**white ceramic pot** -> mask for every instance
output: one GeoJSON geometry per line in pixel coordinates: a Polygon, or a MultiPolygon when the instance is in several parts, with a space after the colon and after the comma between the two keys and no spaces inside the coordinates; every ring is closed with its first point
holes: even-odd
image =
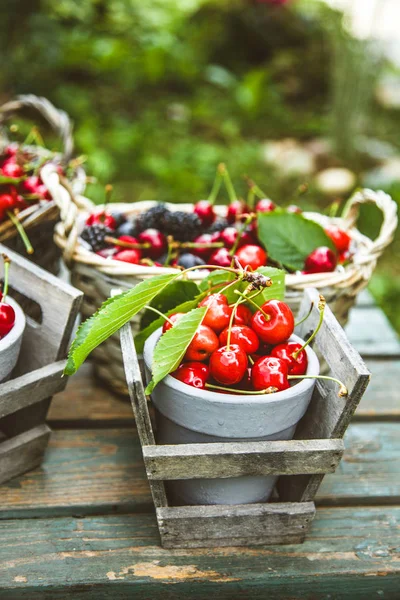
{"type": "Polygon", "coordinates": [[[16,302],[8,295],[6,300],[13,308],[15,312],[15,324],[11,331],[6,336],[0,340],[0,382],[8,378],[11,372],[14,368],[18,360],[24,331],[26,325],[26,321],[24,313],[18,303],[16,302]]]}
{"type": "MultiPolygon", "coordinates": [[[[315,383],[314,379],[304,379],[287,390],[266,395],[248,395],[226,394],[191,387],[169,375],[157,385],[152,394],[152,399],[156,408],[157,428],[157,441],[161,444],[171,444],[237,441],[292,440],[297,424],[304,414],[311,399],[315,383]]],[[[268,500],[277,479],[276,475],[266,477],[242,477],[222,479],[196,479],[169,483],[169,491],[173,498],[174,503],[193,505],[204,504],[238,504],[262,502],[268,500]]],[[[161,328],[150,336],[146,342],[144,350],[144,359],[147,375],[149,379],[154,349],[161,334],[161,328]]],[[[319,361],[313,350],[307,346],[308,366],[307,375],[319,375],[319,361]]],[[[294,335],[289,340],[303,343],[301,339],[294,335]]]]}

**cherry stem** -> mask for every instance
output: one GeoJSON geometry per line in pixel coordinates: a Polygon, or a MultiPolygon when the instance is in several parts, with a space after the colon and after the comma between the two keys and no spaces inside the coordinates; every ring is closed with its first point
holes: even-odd
{"type": "Polygon", "coordinates": [[[111,244],[125,248],[132,249],[146,249],[151,247],[151,244],[147,242],[145,243],[133,243],[127,242],[111,236],[107,236],[103,239],[108,243],[111,244]]]}
{"type": "Polygon", "coordinates": [[[251,356],[249,355],[248,354],[248,359],[251,365],[253,366],[255,362],[251,356]]]}
{"type": "Polygon", "coordinates": [[[205,386],[208,389],[213,389],[222,391],[226,391],[230,393],[234,393],[242,395],[260,395],[273,393],[279,390],[274,387],[270,387],[263,390],[256,391],[250,390],[240,390],[212,384],[206,383],[205,386]]]}
{"type": "Polygon", "coordinates": [[[202,249],[213,248],[220,248],[224,246],[223,242],[211,242],[207,243],[193,242],[184,242],[180,243],[175,241],[172,245],[173,248],[187,249],[188,248],[198,248],[202,249]]]}
{"type": "Polygon", "coordinates": [[[17,230],[25,246],[26,250],[28,254],[33,254],[34,250],[30,241],[22,225],[15,215],[10,211],[7,211],[7,215],[17,230]]]}
{"type": "Polygon", "coordinates": [[[105,207],[110,203],[113,191],[113,187],[111,184],[107,184],[105,187],[105,200],[104,205],[105,207]]]}
{"type": "MultiPolygon", "coordinates": [[[[267,321],[271,320],[270,319],[270,316],[264,311],[253,301],[251,297],[246,296],[237,290],[235,290],[234,293],[239,295],[240,296],[245,300],[243,301],[247,301],[251,304],[258,310],[259,310],[267,321]]],[[[260,289],[253,297],[254,297],[260,293],[262,293],[260,289]]]]}
{"type": "Polygon", "coordinates": [[[296,323],[295,322],[295,327],[299,326],[301,324],[308,319],[311,314],[314,304],[314,302],[311,302],[310,307],[308,312],[301,320],[296,323]]]}
{"type": "Polygon", "coordinates": [[[22,145],[28,145],[32,143],[32,142],[38,145],[38,144],[44,146],[44,141],[42,137],[39,132],[38,128],[34,125],[23,142],[22,145]]]}
{"type": "Polygon", "coordinates": [[[247,198],[247,205],[251,210],[254,209],[255,199],[255,195],[253,187],[250,187],[247,198]]]}
{"type": "Polygon", "coordinates": [[[247,183],[253,195],[257,196],[260,200],[261,199],[267,198],[267,196],[254,181],[247,177],[245,177],[247,183]]]}
{"type": "Polygon", "coordinates": [[[145,305],[144,308],[153,312],[162,317],[162,318],[173,326],[174,323],[172,322],[170,318],[160,311],[149,305],[145,305]]]}
{"type": "Polygon", "coordinates": [[[4,264],[4,274],[3,293],[2,298],[0,302],[0,304],[4,303],[8,292],[9,275],[10,261],[9,257],[5,254],[3,252],[2,256],[4,264]]]}
{"type": "Polygon", "coordinates": [[[230,316],[228,327],[227,342],[226,346],[228,351],[229,349],[230,351],[231,333],[233,323],[236,313],[237,308],[241,302],[241,298],[238,298],[238,299],[234,305],[230,316]]]}
{"type": "Polygon", "coordinates": [[[237,249],[241,239],[247,227],[252,220],[253,217],[250,214],[245,220],[243,225],[238,232],[238,234],[234,243],[229,253],[230,256],[234,256],[235,253],[237,249]]]}
{"type": "Polygon", "coordinates": [[[168,236],[167,241],[168,241],[168,245],[167,254],[164,264],[164,267],[170,266],[169,265],[173,256],[173,238],[170,236],[168,236]]]}
{"type": "Polygon", "coordinates": [[[236,193],[229,174],[227,169],[224,163],[221,163],[218,167],[218,169],[222,175],[225,186],[226,189],[229,197],[230,203],[231,203],[237,200],[237,195],[236,193]]]}
{"type": "Polygon", "coordinates": [[[310,344],[317,334],[321,327],[323,322],[325,306],[326,306],[326,301],[324,297],[320,294],[318,308],[320,312],[318,325],[312,334],[302,347],[295,351],[292,356],[296,360],[301,352],[310,344]]]}
{"type": "Polygon", "coordinates": [[[311,379],[332,381],[338,384],[340,388],[338,395],[339,397],[343,397],[348,395],[348,391],[345,385],[341,381],[336,378],[328,376],[318,375],[320,376],[306,375],[288,375],[286,379],[290,380],[311,379]]]}
{"type": "Polygon", "coordinates": [[[221,185],[223,178],[222,173],[220,169],[220,166],[218,166],[215,177],[214,181],[210,194],[208,198],[208,202],[212,205],[213,205],[218,195],[221,185]]]}

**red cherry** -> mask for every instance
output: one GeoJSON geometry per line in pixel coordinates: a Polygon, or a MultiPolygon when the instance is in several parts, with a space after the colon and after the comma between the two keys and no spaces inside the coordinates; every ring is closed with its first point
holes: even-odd
{"type": "Polygon", "coordinates": [[[140,250],[134,249],[125,249],[116,253],[113,257],[114,260],[116,260],[133,264],[138,264],[140,259],[140,250]]]}
{"type": "Polygon", "coordinates": [[[287,342],[276,346],[272,349],[270,355],[280,359],[286,363],[289,375],[302,375],[306,373],[308,364],[307,352],[303,349],[298,355],[296,359],[294,354],[303,347],[301,344],[294,342],[287,342]]]}
{"type": "Polygon", "coordinates": [[[10,144],[5,148],[4,153],[4,155],[8,158],[15,157],[18,151],[18,145],[15,143],[11,144],[10,144]]]}
{"type": "Polygon", "coordinates": [[[201,324],[198,329],[193,338],[186,351],[184,358],[185,361],[206,361],[210,356],[219,346],[219,341],[215,332],[208,326],[201,324]]]}
{"type": "MultiPolygon", "coordinates": [[[[219,231],[214,233],[205,233],[200,235],[194,239],[194,243],[201,244],[209,244],[214,243],[220,241],[220,235],[219,231]]],[[[210,255],[215,251],[215,248],[208,248],[191,248],[191,253],[204,259],[207,260],[210,255]]]]}
{"type": "Polygon", "coordinates": [[[244,350],[238,345],[231,345],[229,349],[225,346],[217,349],[211,354],[209,366],[211,376],[219,383],[225,385],[233,385],[239,383],[244,377],[248,364],[247,356],[244,350]]]}
{"type": "MultiPolygon", "coordinates": [[[[247,354],[257,352],[259,345],[259,340],[256,334],[250,327],[239,325],[234,325],[231,329],[231,334],[230,338],[231,344],[237,345],[241,347],[247,354]]],[[[226,346],[228,338],[229,326],[223,330],[219,336],[219,341],[222,346],[226,346]]]]}
{"type": "Polygon", "coordinates": [[[238,230],[235,227],[231,226],[226,228],[222,231],[220,235],[220,239],[224,244],[225,247],[229,249],[233,247],[239,234],[238,230]]]}
{"type": "Polygon", "coordinates": [[[90,226],[96,224],[102,224],[109,228],[113,230],[117,228],[117,222],[115,218],[105,210],[98,210],[89,216],[86,221],[86,225],[90,226]]]}
{"type": "Polygon", "coordinates": [[[268,256],[264,249],[259,246],[249,244],[242,247],[237,250],[235,254],[237,258],[243,267],[249,266],[252,270],[256,270],[258,268],[267,264],[268,256]]]}
{"type": "Polygon", "coordinates": [[[349,262],[351,258],[352,254],[348,251],[346,251],[339,254],[338,261],[339,264],[343,264],[349,262]]]}
{"type": "Polygon", "coordinates": [[[233,257],[229,254],[229,250],[226,248],[219,248],[213,252],[210,257],[209,262],[212,265],[223,267],[228,267],[231,265],[233,257]]]}
{"type": "Polygon", "coordinates": [[[132,244],[137,244],[139,243],[138,239],[132,236],[128,235],[123,235],[118,237],[118,241],[119,239],[120,241],[132,244]]]}
{"type": "Polygon", "coordinates": [[[208,306],[208,309],[203,320],[203,324],[211,328],[218,333],[220,332],[228,326],[232,310],[228,305],[226,297],[223,294],[217,293],[216,294],[212,294],[203,299],[198,305],[200,307],[208,306]]]}
{"type": "Polygon", "coordinates": [[[168,245],[166,236],[156,229],[151,228],[146,230],[139,234],[138,238],[141,243],[150,243],[151,247],[146,250],[146,255],[153,259],[158,258],[166,252],[168,245]]]}
{"type": "Polygon", "coordinates": [[[6,177],[14,178],[18,178],[23,176],[24,175],[24,171],[22,167],[15,163],[13,159],[9,159],[9,160],[5,162],[1,168],[1,174],[6,177]]]}
{"type": "Polygon", "coordinates": [[[326,247],[319,247],[312,252],[305,260],[305,273],[314,273],[329,272],[333,271],[336,267],[337,259],[334,253],[330,248],[326,247]]]}
{"type": "Polygon", "coordinates": [[[265,198],[258,201],[255,207],[256,212],[266,213],[275,211],[276,205],[270,199],[266,198],[265,198]]]}
{"type": "Polygon", "coordinates": [[[169,321],[165,321],[163,326],[162,329],[162,333],[164,333],[168,330],[172,328],[173,326],[185,313],[177,312],[179,313],[174,313],[168,316],[168,317],[169,321]],[[172,324],[169,322],[170,321],[172,321],[172,324]]]}
{"type": "Polygon", "coordinates": [[[227,212],[226,216],[227,220],[229,223],[233,223],[236,221],[238,216],[249,211],[248,207],[241,201],[239,200],[234,200],[236,201],[231,202],[227,208],[227,212]]]}
{"type": "Polygon", "coordinates": [[[251,322],[252,317],[252,313],[250,309],[246,306],[243,304],[241,304],[237,306],[233,322],[234,325],[249,325],[251,322]]]}
{"type": "Polygon", "coordinates": [[[46,186],[43,183],[36,188],[36,194],[38,194],[40,198],[40,199],[47,200],[51,200],[52,198],[50,193],[46,186]]]}
{"type": "Polygon", "coordinates": [[[0,303],[0,338],[5,337],[11,330],[14,326],[15,322],[15,312],[12,306],[6,303],[0,303]]]}
{"type": "Polygon", "coordinates": [[[37,189],[41,184],[40,178],[37,176],[31,176],[24,180],[21,184],[21,189],[22,193],[32,194],[36,194],[37,193],[37,189]]]}
{"type": "Polygon", "coordinates": [[[241,390],[248,391],[253,390],[252,379],[252,368],[248,367],[241,381],[235,386],[236,388],[241,390]]]}
{"type": "Polygon", "coordinates": [[[14,207],[17,203],[17,199],[15,198],[10,194],[0,194],[0,219],[2,219],[6,216],[6,212],[14,207]]]}
{"type": "Polygon", "coordinates": [[[262,305],[261,309],[255,312],[252,318],[251,326],[262,342],[275,345],[283,342],[289,338],[292,334],[294,329],[294,319],[293,314],[288,305],[281,301],[277,300],[270,300],[262,305]],[[265,313],[269,316],[269,320],[266,320],[261,310],[265,313]]]}
{"type": "Polygon", "coordinates": [[[296,205],[289,205],[288,207],[287,205],[286,211],[290,213],[300,214],[302,213],[302,209],[296,205]]]}
{"type": "Polygon", "coordinates": [[[201,200],[195,204],[194,209],[194,213],[198,215],[203,225],[208,226],[212,224],[215,220],[216,216],[213,205],[209,201],[205,200],[201,200]]]}
{"type": "Polygon", "coordinates": [[[200,362],[192,361],[180,365],[177,370],[171,373],[172,376],[186,384],[197,388],[204,389],[209,376],[209,370],[208,366],[200,362]]]}
{"type": "Polygon", "coordinates": [[[333,242],[339,254],[347,251],[351,242],[351,238],[346,232],[335,225],[332,224],[325,228],[325,232],[330,238],[333,242]]]}
{"type": "Polygon", "coordinates": [[[288,371],[286,363],[282,360],[278,358],[270,356],[265,356],[256,361],[252,369],[252,381],[254,389],[259,391],[267,389],[271,387],[276,388],[280,391],[289,388],[288,375],[288,371]]]}

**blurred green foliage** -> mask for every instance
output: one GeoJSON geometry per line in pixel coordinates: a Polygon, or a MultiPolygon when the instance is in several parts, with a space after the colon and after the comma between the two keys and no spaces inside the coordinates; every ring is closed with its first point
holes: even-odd
{"type": "MultiPolygon", "coordinates": [[[[104,183],[114,182],[114,200],[129,201],[152,198],[181,202],[193,201],[208,194],[217,163],[223,160],[228,166],[240,193],[244,194],[247,188],[240,177],[247,172],[277,201],[284,204],[296,201],[295,190],[302,181],[299,177],[283,178],[264,162],[262,148],[264,140],[288,136],[304,139],[332,133],[341,149],[339,164],[346,158],[357,173],[364,167],[351,152],[346,153],[349,135],[358,107],[351,112],[354,102],[344,103],[339,86],[351,87],[363,54],[362,47],[340,33],[340,16],[316,0],[298,0],[282,8],[248,0],[24,0],[6,0],[0,3],[0,48],[2,63],[0,74],[0,100],[6,100],[18,93],[32,93],[45,96],[69,113],[74,121],[77,152],[87,155],[87,172],[97,177],[99,183],[88,187],[88,194],[99,203],[104,199],[104,183]]],[[[381,268],[372,283],[372,289],[400,330],[400,320],[394,307],[400,285],[398,268],[399,240],[383,263],[388,275],[381,268]]],[[[374,118],[365,117],[365,77],[359,80],[357,91],[363,111],[365,133],[380,136],[399,146],[393,125],[400,121],[397,115],[388,115],[375,107],[374,118]]],[[[325,208],[330,200],[319,198],[311,186],[309,194],[301,200],[303,206],[325,208]]],[[[369,97],[374,80],[369,74],[369,97]]],[[[400,188],[394,192],[400,199],[400,188]]]]}

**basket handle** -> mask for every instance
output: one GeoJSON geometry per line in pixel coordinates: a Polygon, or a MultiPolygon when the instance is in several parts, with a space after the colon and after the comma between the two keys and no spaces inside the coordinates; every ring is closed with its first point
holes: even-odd
{"type": "Polygon", "coordinates": [[[342,217],[345,227],[349,229],[356,225],[359,215],[360,205],[369,203],[374,204],[380,209],[383,215],[383,222],[378,237],[370,243],[372,244],[368,249],[368,253],[373,254],[378,258],[389,244],[392,240],[398,223],[397,208],[397,204],[389,195],[382,191],[374,191],[370,189],[363,189],[356,192],[349,200],[344,209],[342,217]]]}
{"type": "Polygon", "coordinates": [[[30,94],[28,95],[21,95],[6,103],[0,107],[0,126],[14,115],[15,113],[27,108],[35,109],[49,124],[62,141],[63,148],[62,153],[62,162],[67,163],[72,156],[73,150],[73,138],[72,133],[73,125],[69,117],[65,111],[56,108],[50,101],[45,98],[30,94]]]}

